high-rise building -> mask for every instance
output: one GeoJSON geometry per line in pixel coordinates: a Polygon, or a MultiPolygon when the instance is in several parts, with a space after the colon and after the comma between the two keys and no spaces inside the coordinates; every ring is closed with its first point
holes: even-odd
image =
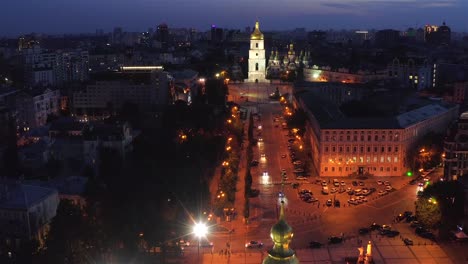
{"type": "Polygon", "coordinates": [[[248,64],[248,77],[247,82],[266,82],[266,62],[264,42],[264,36],[261,32],[259,28],[259,23],[260,22],[256,21],[254,30],[250,38],[250,46],[248,64]]]}
{"type": "Polygon", "coordinates": [[[157,26],[156,35],[156,41],[157,39],[160,43],[161,42],[163,48],[167,47],[167,45],[169,41],[169,32],[168,25],[164,23],[161,24],[157,26]]]}
{"type": "Polygon", "coordinates": [[[224,38],[224,32],[222,28],[218,28],[215,24],[211,25],[211,43],[213,44],[217,44],[222,42],[224,38]]]}

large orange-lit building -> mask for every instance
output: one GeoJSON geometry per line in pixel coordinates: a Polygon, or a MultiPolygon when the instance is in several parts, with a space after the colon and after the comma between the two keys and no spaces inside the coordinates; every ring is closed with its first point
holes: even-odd
{"type": "Polygon", "coordinates": [[[351,73],[348,68],[342,68],[335,70],[331,69],[331,67],[327,66],[320,67],[315,65],[309,68],[305,68],[303,71],[304,76],[304,80],[308,82],[330,82],[353,83],[366,83],[373,80],[379,80],[387,78],[387,74],[385,70],[372,72],[366,71],[359,71],[355,73],[351,73]]]}
{"type": "Polygon", "coordinates": [[[319,176],[336,177],[354,175],[395,176],[402,176],[410,169],[411,165],[407,157],[409,150],[417,144],[418,140],[431,131],[439,133],[444,132],[450,123],[458,117],[458,106],[444,105],[433,103],[396,116],[383,118],[348,118],[343,115],[335,104],[320,98],[315,93],[308,91],[299,91],[294,96],[293,103],[295,108],[302,108],[308,116],[306,128],[306,138],[310,141],[313,166],[319,176]]]}

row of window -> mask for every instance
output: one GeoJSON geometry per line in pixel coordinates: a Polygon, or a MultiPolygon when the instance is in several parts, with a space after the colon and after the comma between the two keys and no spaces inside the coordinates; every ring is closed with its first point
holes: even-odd
{"type": "Polygon", "coordinates": [[[358,152],[362,153],[366,150],[367,153],[373,152],[376,153],[380,151],[381,153],[388,152],[388,153],[392,152],[392,151],[396,153],[400,150],[398,146],[391,147],[393,146],[388,146],[387,148],[383,146],[381,147],[374,146],[373,149],[371,146],[367,146],[367,148],[363,147],[365,146],[360,146],[359,148],[356,146],[350,147],[352,146],[347,146],[345,147],[341,146],[335,147],[337,146],[328,147],[330,146],[325,146],[324,148],[324,152],[327,153],[331,151],[332,152],[336,152],[341,153],[345,150],[346,153],[351,153],[351,151],[354,153],[358,152]]]}
{"type": "MultiPolygon", "coordinates": [[[[391,167],[380,167],[379,171],[382,172],[385,170],[385,171],[389,172],[391,171],[391,167]]],[[[345,167],[345,171],[348,172],[352,172],[353,170],[353,168],[351,167],[345,167]]],[[[377,167],[368,167],[369,171],[377,171],[377,167]]],[[[342,167],[337,167],[336,171],[340,172],[344,171],[342,169],[342,167]]],[[[330,167],[330,171],[333,172],[335,172],[335,167],[330,167]]],[[[398,169],[397,167],[393,167],[393,171],[395,172],[399,170],[398,169]]],[[[324,167],[325,172],[328,172],[329,170],[329,168],[328,167],[324,167]]],[[[357,169],[358,168],[354,169],[357,170],[357,169]]]]}
{"type": "Polygon", "coordinates": [[[397,141],[399,140],[399,136],[398,134],[385,136],[387,135],[382,135],[379,137],[380,136],[375,134],[373,138],[372,135],[367,135],[367,138],[366,136],[361,134],[360,136],[356,135],[350,136],[352,135],[346,135],[346,138],[344,135],[334,136],[336,135],[329,136],[325,135],[325,142],[332,141],[369,141],[367,142],[376,141],[397,141]]]}
{"type": "Polygon", "coordinates": [[[358,157],[354,156],[355,157],[344,158],[340,157],[337,159],[330,159],[326,160],[330,163],[354,163],[358,162],[360,163],[364,163],[364,158],[366,163],[370,163],[372,162],[376,163],[378,162],[382,163],[387,162],[399,162],[399,160],[398,156],[381,156],[379,157],[375,156],[371,157],[369,156],[363,157],[363,156],[358,157]]]}

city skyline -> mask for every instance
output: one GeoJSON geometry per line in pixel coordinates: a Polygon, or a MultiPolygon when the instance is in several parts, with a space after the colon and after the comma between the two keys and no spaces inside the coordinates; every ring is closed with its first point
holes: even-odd
{"type": "Polygon", "coordinates": [[[321,29],[382,29],[386,28],[403,29],[410,27],[422,27],[426,24],[441,25],[444,20],[454,31],[466,32],[468,28],[468,20],[463,16],[468,7],[468,2],[460,0],[338,0],[316,0],[312,1],[292,0],[285,3],[274,3],[264,0],[253,2],[241,0],[235,2],[203,0],[197,2],[184,0],[162,3],[158,1],[140,0],[129,1],[125,0],[103,0],[99,2],[88,0],[77,2],[65,2],[57,0],[48,0],[46,5],[42,2],[30,2],[27,9],[24,2],[12,2],[4,3],[5,10],[9,10],[1,19],[0,36],[15,36],[32,32],[49,34],[72,33],[89,33],[99,29],[109,31],[119,26],[128,31],[143,31],[150,27],[154,28],[161,23],[167,23],[171,28],[193,27],[202,31],[208,30],[211,24],[215,24],[223,28],[232,28],[243,29],[248,26],[252,28],[256,19],[260,19],[263,30],[287,30],[304,27],[308,30],[321,29]]]}

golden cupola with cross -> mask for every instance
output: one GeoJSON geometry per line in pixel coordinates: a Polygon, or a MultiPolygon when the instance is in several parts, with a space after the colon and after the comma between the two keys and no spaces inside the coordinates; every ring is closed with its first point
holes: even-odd
{"type": "Polygon", "coordinates": [[[285,201],[281,200],[280,207],[280,212],[278,222],[272,226],[270,233],[271,238],[273,241],[274,245],[272,249],[268,250],[268,256],[263,260],[263,264],[299,264],[299,260],[296,256],[294,251],[289,247],[289,245],[294,235],[293,232],[292,227],[286,222],[284,208],[284,202],[285,201]]]}

